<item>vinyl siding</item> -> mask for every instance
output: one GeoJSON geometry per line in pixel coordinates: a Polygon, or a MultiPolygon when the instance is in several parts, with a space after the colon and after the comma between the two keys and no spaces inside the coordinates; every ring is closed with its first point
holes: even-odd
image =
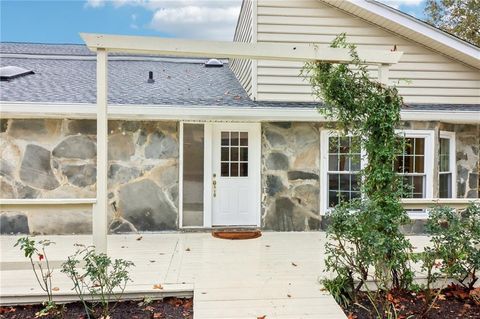
{"type": "MultiPolygon", "coordinates": [[[[242,6],[239,17],[234,37],[234,42],[252,42],[253,36],[252,20],[253,14],[253,1],[247,0],[242,2],[242,6]]],[[[252,60],[246,59],[234,59],[230,61],[230,67],[242,86],[250,97],[252,97],[252,60]]]]}
{"type": "MultiPolygon", "coordinates": [[[[320,1],[312,0],[258,0],[257,42],[280,43],[314,43],[328,45],[339,34],[345,31],[348,40],[363,48],[391,50],[395,44],[398,50],[404,52],[401,62],[391,67],[389,75],[391,85],[397,86],[406,103],[455,103],[476,104],[480,103],[480,70],[434,51],[418,43],[395,34],[358,17],[351,15],[320,1]]],[[[311,88],[305,79],[299,75],[303,63],[271,61],[258,61],[257,77],[258,89],[257,100],[292,101],[312,101],[311,88]]],[[[371,78],[377,78],[376,67],[371,66],[371,78]]]]}

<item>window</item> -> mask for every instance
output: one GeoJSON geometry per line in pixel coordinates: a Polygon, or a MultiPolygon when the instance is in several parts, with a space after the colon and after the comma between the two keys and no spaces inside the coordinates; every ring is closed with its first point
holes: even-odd
{"type": "Polygon", "coordinates": [[[182,196],[183,218],[182,223],[184,227],[199,226],[203,226],[204,212],[204,144],[205,140],[204,135],[204,124],[183,123],[183,159],[196,159],[194,160],[183,160],[183,189],[182,196]]]}
{"type": "Polygon", "coordinates": [[[323,147],[322,154],[325,154],[324,167],[323,185],[326,185],[324,193],[325,198],[322,202],[324,203],[324,211],[335,206],[343,201],[348,201],[361,196],[360,189],[360,174],[362,158],[360,146],[360,141],[359,137],[349,136],[340,136],[337,132],[323,132],[322,143],[323,147]]]}
{"type": "Polygon", "coordinates": [[[248,177],[248,132],[222,131],[221,134],[221,177],[248,177]]]}
{"type": "Polygon", "coordinates": [[[425,159],[425,138],[421,137],[404,137],[403,150],[401,155],[397,159],[395,167],[397,172],[402,176],[403,188],[406,193],[404,197],[409,198],[425,198],[426,184],[425,159]]]}
{"type": "Polygon", "coordinates": [[[439,149],[439,175],[438,182],[439,188],[438,190],[439,198],[449,198],[456,197],[455,190],[455,154],[455,136],[453,132],[440,132],[439,149]]]}

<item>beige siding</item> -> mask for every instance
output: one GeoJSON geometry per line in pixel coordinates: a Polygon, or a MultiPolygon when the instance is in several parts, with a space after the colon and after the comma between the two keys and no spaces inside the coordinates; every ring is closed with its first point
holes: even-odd
{"type": "MultiPolygon", "coordinates": [[[[317,0],[258,0],[257,41],[273,43],[308,43],[329,44],[338,34],[345,32],[349,41],[365,48],[389,50],[396,44],[398,50],[404,52],[401,62],[390,69],[390,84],[395,84],[407,103],[480,103],[480,71],[439,53],[411,40],[398,36],[393,33],[317,0]]],[[[270,61],[259,61],[257,70],[258,100],[309,101],[313,100],[309,85],[299,74],[303,63],[297,63],[270,61]]],[[[372,78],[377,76],[376,68],[372,66],[372,78]]]]}
{"type": "MultiPolygon", "coordinates": [[[[234,37],[234,42],[252,42],[253,36],[252,20],[253,14],[253,2],[250,0],[246,0],[242,2],[242,6],[237,25],[234,37]]],[[[244,59],[233,59],[230,63],[230,67],[242,86],[246,91],[249,96],[252,97],[252,60],[244,59]]]]}

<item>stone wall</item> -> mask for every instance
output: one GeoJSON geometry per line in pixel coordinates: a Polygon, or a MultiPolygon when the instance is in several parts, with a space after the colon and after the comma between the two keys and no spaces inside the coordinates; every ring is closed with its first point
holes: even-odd
{"type": "Polygon", "coordinates": [[[456,134],[456,151],[457,173],[457,197],[474,198],[479,198],[479,194],[480,152],[480,125],[454,125],[453,130],[456,134]]]}
{"type": "MultiPolygon", "coordinates": [[[[108,175],[110,232],[122,232],[173,230],[177,228],[178,206],[178,131],[176,122],[109,121],[109,166],[108,175]]],[[[1,125],[0,155],[0,198],[96,198],[96,123],[92,120],[2,119],[1,125]]],[[[83,210],[69,210],[63,211],[49,207],[39,211],[24,210],[20,212],[0,212],[1,234],[15,233],[52,234],[91,233],[91,212],[83,210]]]]}
{"type": "Polygon", "coordinates": [[[317,124],[305,123],[278,122],[262,124],[262,184],[263,188],[262,213],[262,226],[266,229],[280,231],[293,231],[316,230],[320,229],[319,200],[319,130],[317,124]]]}

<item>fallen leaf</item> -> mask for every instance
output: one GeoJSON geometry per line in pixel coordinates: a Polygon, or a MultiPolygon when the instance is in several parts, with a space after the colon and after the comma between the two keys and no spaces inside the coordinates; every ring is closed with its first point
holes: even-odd
{"type": "Polygon", "coordinates": [[[291,295],[289,294],[286,295],[288,296],[286,297],[291,298],[291,295]]]}
{"type": "Polygon", "coordinates": [[[158,312],[153,314],[153,318],[156,319],[162,318],[163,314],[162,316],[162,313],[158,312]]]}
{"type": "Polygon", "coordinates": [[[157,262],[154,260],[148,260],[152,263],[157,262]]]}
{"type": "Polygon", "coordinates": [[[153,312],[155,309],[153,306],[146,306],[144,309],[147,311],[153,312]]]}
{"type": "Polygon", "coordinates": [[[154,284],[153,287],[153,289],[163,289],[163,286],[160,284],[154,284]]]}
{"type": "Polygon", "coordinates": [[[270,248],[268,247],[272,247],[269,245],[265,245],[265,247],[270,248]]]}
{"type": "Polygon", "coordinates": [[[258,316],[257,319],[266,319],[266,315],[262,315],[264,316],[258,316]]]}
{"type": "Polygon", "coordinates": [[[186,248],[185,251],[191,251],[190,248],[186,248]]]}
{"type": "Polygon", "coordinates": [[[295,267],[299,266],[293,262],[290,264],[295,267]]]}
{"type": "Polygon", "coordinates": [[[355,319],[358,317],[352,313],[349,313],[348,317],[346,318],[349,319],[355,319]]]}
{"type": "Polygon", "coordinates": [[[236,95],[235,97],[234,95],[234,99],[237,100],[241,100],[241,96],[236,95]]]}
{"type": "Polygon", "coordinates": [[[59,287],[54,287],[53,286],[52,291],[59,291],[60,290],[59,287]]]}
{"type": "Polygon", "coordinates": [[[143,239],[143,236],[141,236],[136,239],[138,241],[139,241],[143,239]]]}

